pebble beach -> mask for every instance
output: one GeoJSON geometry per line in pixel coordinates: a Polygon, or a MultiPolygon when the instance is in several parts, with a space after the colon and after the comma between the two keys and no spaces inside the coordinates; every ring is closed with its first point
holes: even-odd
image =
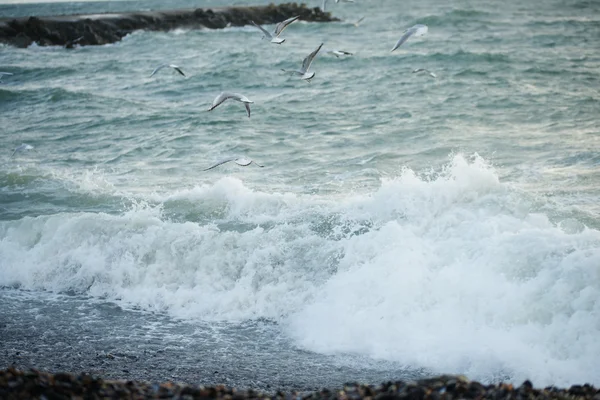
{"type": "Polygon", "coordinates": [[[272,399],[299,400],[356,400],[363,399],[390,400],[395,399],[426,400],[481,399],[543,400],[547,399],[566,400],[586,399],[595,400],[600,399],[600,390],[590,385],[574,385],[567,389],[554,387],[536,388],[528,380],[519,386],[503,383],[491,385],[485,385],[462,376],[452,376],[446,375],[422,380],[389,382],[378,385],[363,385],[356,383],[349,383],[340,388],[327,388],[313,392],[287,392],[263,393],[252,390],[237,389],[221,385],[208,387],[180,384],[173,382],[151,383],[126,380],[106,380],[85,374],[75,375],[66,373],[50,374],[35,370],[23,371],[10,368],[0,371],[0,398],[8,400],[17,399],[186,399],[272,399]]]}

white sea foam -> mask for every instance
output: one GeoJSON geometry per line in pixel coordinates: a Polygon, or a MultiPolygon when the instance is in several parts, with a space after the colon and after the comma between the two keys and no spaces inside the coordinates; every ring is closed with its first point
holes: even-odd
{"type": "Polygon", "coordinates": [[[436,372],[464,373],[471,378],[486,380],[505,378],[517,381],[531,379],[539,385],[598,382],[600,346],[597,340],[600,329],[600,232],[588,229],[572,234],[563,231],[542,214],[524,212],[498,181],[493,171],[477,162],[468,164],[456,157],[448,173],[428,183],[407,170],[400,179],[387,181],[378,192],[361,204],[368,214],[381,218],[382,228],[344,240],[344,255],[337,272],[321,289],[318,296],[302,310],[289,318],[288,330],[299,344],[312,351],[331,353],[356,353],[426,368],[436,372]]]}
{"type": "Polygon", "coordinates": [[[60,214],[0,222],[0,285],[55,291],[73,291],[111,299],[184,318],[235,321],[261,317],[276,320],[298,345],[315,352],[360,354],[377,359],[391,360],[437,372],[464,373],[475,379],[532,379],[536,385],[592,382],[598,385],[600,345],[596,339],[600,333],[600,232],[586,228],[567,230],[527,203],[522,195],[500,182],[493,168],[477,157],[471,160],[459,155],[442,171],[425,178],[406,168],[398,177],[384,180],[374,193],[332,197],[258,192],[231,178],[169,194],[156,194],[146,200],[162,206],[135,205],[120,216],[97,213],[60,214]],[[164,209],[194,207],[213,218],[201,223],[170,221],[164,209]]]}

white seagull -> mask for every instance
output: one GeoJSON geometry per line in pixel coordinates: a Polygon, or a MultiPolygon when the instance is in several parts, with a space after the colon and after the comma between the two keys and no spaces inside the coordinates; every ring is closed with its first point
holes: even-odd
{"type": "Polygon", "coordinates": [[[318,47],[318,48],[308,55],[303,61],[302,66],[300,70],[288,70],[282,69],[284,72],[295,75],[299,75],[301,79],[305,80],[309,82],[315,76],[314,72],[308,74],[308,69],[309,69],[313,60],[323,45],[322,42],[318,47]]]}
{"type": "Polygon", "coordinates": [[[275,29],[273,34],[272,34],[253,21],[250,21],[253,25],[262,31],[264,35],[263,38],[268,38],[272,43],[277,44],[282,44],[286,40],[278,37],[288,26],[299,18],[299,16],[296,16],[285,20],[276,25],[275,29]]]}
{"type": "Polygon", "coordinates": [[[422,68],[419,68],[414,70],[411,72],[416,73],[425,72],[429,74],[431,77],[436,78],[437,76],[436,74],[426,69],[422,68]]]}
{"type": "Polygon", "coordinates": [[[328,54],[332,54],[336,56],[338,58],[341,56],[351,56],[354,54],[349,52],[341,50],[331,50],[327,51],[328,54]]]}
{"type": "Polygon", "coordinates": [[[172,64],[162,64],[154,69],[150,76],[151,77],[155,75],[158,71],[164,68],[168,67],[172,68],[180,74],[185,77],[186,76],[180,68],[179,66],[172,64]]]}
{"type": "Polygon", "coordinates": [[[241,166],[248,166],[253,163],[259,167],[264,167],[264,166],[257,163],[252,160],[253,159],[247,158],[243,158],[233,157],[235,158],[230,158],[222,160],[213,165],[208,168],[207,168],[202,171],[207,171],[221,165],[232,161],[241,166]]]}
{"type": "MultiPolygon", "coordinates": [[[[326,4],[329,1],[327,0],[323,0],[322,11],[325,12],[326,4]]],[[[354,3],[354,0],[341,0],[344,2],[350,3],[354,3]]],[[[335,0],[335,2],[336,4],[340,2],[340,0],[335,0]]]]}
{"type": "Polygon", "coordinates": [[[70,40],[65,43],[64,47],[68,49],[72,49],[74,45],[78,43],[83,39],[84,39],[84,36],[81,36],[75,39],[71,40],[70,40]]]}
{"type": "Polygon", "coordinates": [[[13,74],[14,73],[4,72],[0,72],[0,83],[2,83],[2,78],[5,76],[12,76],[13,74]]]}
{"type": "Polygon", "coordinates": [[[34,150],[34,147],[30,145],[24,143],[16,147],[10,157],[11,158],[13,157],[15,153],[24,151],[29,150],[34,150]]]}
{"type": "Polygon", "coordinates": [[[421,24],[417,24],[404,31],[403,36],[400,38],[391,51],[392,52],[402,45],[406,40],[413,35],[418,36],[422,36],[428,32],[428,27],[425,25],[421,24]]]}
{"type": "Polygon", "coordinates": [[[360,24],[365,18],[365,16],[362,17],[352,24],[356,27],[358,27],[360,24]]]}
{"type": "Polygon", "coordinates": [[[227,92],[223,92],[217,96],[214,100],[211,107],[207,111],[211,111],[227,100],[230,99],[239,101],[243,103],[246,109],[248,117],[250,117],[250,103],[255,103],[246,97],[240,94],[227,92]]]}

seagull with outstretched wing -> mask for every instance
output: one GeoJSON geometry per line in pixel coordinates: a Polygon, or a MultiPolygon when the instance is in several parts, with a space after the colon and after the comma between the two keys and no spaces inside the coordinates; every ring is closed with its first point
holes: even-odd
{"type": "Polygon", "coordinates": [[[31,150],[34,150],[34,147],[30,145],[23,143],[22,144],[16,147],[13,151],[10,157],[11,158],[13,157],[15,153],[31,150]]]}
{"type": "Polygon", "coordinates": [[[264,166],[257,163],[252,160],[253,159],[242,157],[243,158],[234,157],[232,158],[228,158],[220,161],[213,165],[208,168],[207,168],[202,171],[207,171],[221,165],[232,161],[239,165],[244,167],[248,166],[253,163],[259,167],[264,167],[264,166]]]}
{"type": "Polygon", "coordinates": [[[356,27],[358,27],[365,18],[365,16],[362,17],[352,24],[356,27]]]}
{"type": "Polygon", "coordinates": [[[397,42],[390,52],[392,52],[398,48],[412,36],[421,36],[425,35],[428,31],[428,26],[421,24],[417,24],[405,30],[401,38],[397,42]]]}
{"type": "Polygon", "coordinates": [[[335,55],[338,59],[341,56],[351,56],[354,54],[349,52],[341,50],[330,50],[326,52],[326,53],[335,55]]]}
{"type": "Polygon", "coordinates": [[[240,94],[227,92],[222,92],[214,99],[212,104],[208,111],[211,111],[227,100],[230,99],[238,101],[243,103],[246,109],[249,118],[251,113],[250,110],[250,104],[255,102],[250,100],[246,97],[240,94]]]}
{"type": "Polygon", "coordinates": [[[298,70],[289,70],[281,69],[285,72],[294,75],[299,75],[301,79],[305,80],[309,82],[315,76],[315,72],[309,73],[308,71],[315,57],[320,50],[324,43],[322,43],[303,60],[302,67],[298,70]]]}
{"type": "Polygon", "coordinates": [[[176,71],[181,75],[185,77],[186,76],[179,66],[172,64],[162,64],[154,69],[150,76],[151,77],[153,76],[160,70],[167,67],[174,69],[176,71]]]}
{"type": "Polygon", "coordinates": [[[272,43],[277,44],[281,44],[286,41],[278,36],[292,23],[298,20],[299,16],[295,16],[285,20],[276,25],[273,35],[261,26],[257,24],[253,21],[250,21],[253,25],[262,31],[264,35],[263,38],[268,38],[272,43]]]}
{"type": "Polygon", "coordinates": [[[438,76],[436,74],[426,69],[423,68],[419,68],[412,71],[414,73],[422,73],[422,72],[426,73],[432,77],[435,78],[438,76]]]}

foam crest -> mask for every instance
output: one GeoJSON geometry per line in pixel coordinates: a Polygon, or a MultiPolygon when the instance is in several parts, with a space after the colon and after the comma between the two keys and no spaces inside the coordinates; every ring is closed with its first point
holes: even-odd
{"type": "Polygon", "coordinates": [[[600,333],[597,317],[600,311],[600,303],[594,294],[600,293],[600,232],[585,228],[577,232],[566,231],[550,221],[546,215],[522,210],[518,196],[500,183],[493,170],[477,157],[471,163],[457,155],[443,172],[429,179],[421,179],[408,169],[399,178],[386,181],[375,195],[353,201],[352,206],[377,217],[374,230],[342,239],[343,253],[336,272],[303,310],[289,317],[288,331],[302,347],[316,352],[361,354],[376,358],[395,361],[441,373],[461,373],[483,381],[533,379],[538,385],[598,382],[600,346],[596,339],[600,333]]]}
{"type": "Polygon", "coordinates": [[[116,300],[150,310],[166,311],[178,317],[229,320],[251,319],[260,317],[276,319],[299,307],[318,281],[324,280],[328,272],[321,269],[321,261],[328,259],[331,249],[321,243],[322,239],[305,224],[290,226],[283,224],[269,230],[261,227],[238,226],[223,232],[212,224],[202,225],[190,222],[178,223],[165,220],[161,208],[138,205],[122,215],[82,213],[35,217],[2,223],[0,230],[0,250],[3,274],[0,278],[0,285],[62,292],[71,291],[116,300]]]}
{"type": "Polygon", "coordinates": [[[241,180],[231,178],[167,194],[154,194],[144,199],[153,205],[135,201],[127,212],[116,215],[97,213],[67,213],[0,222],[0,285],[47,291],[83,293],[184,318],[229,321],[267,318],[278,322],[300,347],[323,353],[349,353],[398,362],[435,372],[462,373],[479,380],[531,379],[537,384],[599,383],[600,329],[597,317],[600,313],[600,232],[583,226],[575,230],[554,221],[500,181],[493,168],[480,158],[455,155],[442,170],[423,175],[405,168],[398,177],[383,180],[380,187],[372,193],[323,196],[263,192],[246,187],[241,180]],[[169,218],[174,209],[182,209],[181,216],[198,209],[202,219],[169,218]]]}
{"type": "Polygon", "coordinates": [[[291,193],[270,193],[254,190],[245,186],[240,179],[232,177],[224,177],[212,184],[205,184],[164,194],[156,193],[145,197],[150,201],[162,204],[167,208],[172,208],[182,204],[188,207],[201,207],[212,210],[222,210],[218,218],[232,220],[243,220],[248,223],[263,223],[286,222],[304,217],[314,209],[324,205],[331,205],[330,201],[314,196],[304,196],[291,193]]]}

